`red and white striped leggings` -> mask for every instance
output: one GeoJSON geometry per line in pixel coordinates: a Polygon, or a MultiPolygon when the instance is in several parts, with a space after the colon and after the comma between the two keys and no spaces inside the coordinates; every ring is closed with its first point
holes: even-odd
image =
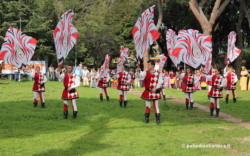
{"type": "MultiPolygon", "coordinates": [[[[155,112],[156,113],[160,113],[159,108],[159,103],[158,105],[159,100],[153,100],[153,104],[155,112]]],[[[150,113],[151,109],[151,101],[145,101],[146,103],[146,113],[150,113]]]]}
{"type": "MultiPolygon", "coordinates": [[[[77,111],[76,100],[77,99],[71,99],[71,103],[72,105],[73,111],[77,111]]],[[[68,109],[68,101],[70,100],[63,100],[64,102],[64,111],[67,111],[68,109]]]]}
{"type": "Polygon", "coordinates": [[[100,97],[104,96],[103,95],[103,89],[107,98],[108,95],[109,97],[108,92],[108,88],[99,88],[100,92],[100,97]]]}
{"type": "MultiPolygon", "coordinates": [[[[233,98],[236,98],[236,94],[235,90],[232,90],[233,98]]],[[[229,98],[230,90],[227,90],[226,98],[229,98]]]]}
{"type": "Polygon", "coordinates": [[[44,92],[34,92],[34,102],[38,102],[38,95],[39,95],[41,103],[44,103],[45,101],[44,96],[44,92]]]}

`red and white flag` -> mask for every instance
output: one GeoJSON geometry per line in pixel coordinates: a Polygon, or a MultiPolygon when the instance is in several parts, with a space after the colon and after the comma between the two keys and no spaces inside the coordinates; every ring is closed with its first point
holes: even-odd
{"type": "Polygon", "coordinates": [[[179,71],[180,67],[180,60],[172,55],[176,42],[177,35],[174,33],[176,32],[171,29],[168,29],[166,35],[166,41],[168,52],[168,54],[174,64],[179,71]]]}
{"type": "Polygon", "coordinates": [[[136,55],[136,56],[138,60],[138,64],[142,59],[145,52],[146,52],[150,45],[152,45],[154,41],[156,41],[160,36],[159,32],[157,30],[153,20],[154,16],[154,7],[155,7],[154,5],[144,11],[138,19],[132,31],[133,40],[135,45],[136,55]]]}
{"type": "Polygon", "coordinates": [[[229,65],[231,63],[240,55],[241,51],[240,49],[236,48],[235,44],[236,40],[236,34],[233,30],[228,36],[228,44],[227,59],[227,65],[229,65]]]}
{"type": "Polygon", "coordinates": [[[1,59],[10,64],[22,70],[23,70],[27,67],[26,66],[30,61],[34,54],[35,49],[37,44],[37,40],[36,39],[31,37],[24,34],[19,30],[11,27],[10,26],[6,33],[3,44],[2,45],[0,55],[0,59],[1,59]]]}
{"type": "Polygon", "coordinates": [[[99,81],[99,80],[103,78],[107,73],[109,68],[109,63],[111,58],[108,54],[105,56],[105,60],[101,68],[100,74],[98,76],[96,80],[97,84],[99,81]]]}
{"type": "Polygon", "coordinates": [[[197,31],[199,30],[190,29],[188,30],[180,30],[176,39],[176,44],[173,52],[172,53],[173,56],[177,58],[183,62],[196,69],[198,69],[202,70],[206,73],[208,73],[211,65],[212,59],[212,41],[211,36],[205,36],[197,31]]]}
{"type": "Polygon", "coordinates": [[[117,64],[117,71],[116,75],[122,71],[122,67],[127,58],[129,54],[128,49],[129,51],[129,49],[122,46],[121,47],[120,53],[121,52],[119,60],[117,64]]]}
{"type": "Polygon", "coordinates": [[[167,59],[167,57],[163,54],[161,54],[160,59],[159,71],[162,72],[163,69],[166,61],[167,59]]]}
{"type": "Polygon", "coordinates": [[[66,58],[70,51],[76,43],[76,42],[78,38],[78,32],[74,26],[73,27],[72,21],[74,14],[72,10],[69,10],[62,15],[60,20],[55,29],[53,33],[55,43],[56,53],[57,53],[58,65],[60,67],[66,58]]]}

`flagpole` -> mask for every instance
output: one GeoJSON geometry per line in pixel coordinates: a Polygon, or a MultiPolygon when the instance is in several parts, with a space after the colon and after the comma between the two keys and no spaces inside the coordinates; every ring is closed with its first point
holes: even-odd
{"type": "MultiPolygon", "coordinates": [[[[20,82],[20,76],[21,72],[19,68],[18,70],[19,74],[19,84],[20,82]]],[[[21,13],[20,15],[20,33],[21,31],[21,13]]],[[[19,11],[21,12],[21,10],[22,12],[21,7],[19,11]]]]}

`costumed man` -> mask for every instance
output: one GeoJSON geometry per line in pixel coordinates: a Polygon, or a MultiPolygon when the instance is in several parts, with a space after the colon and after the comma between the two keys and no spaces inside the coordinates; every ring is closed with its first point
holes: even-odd
{"type": "Polygon", "coordinates": [[[238,80],[237,76],[233,71],[233,67],[231,66],[228,67],[227,65],[226,68],[224,70],[224,76],[227,80],[227,84],[225,88],[227,91],[226,100],[225,98],[226,102],[227,105],[228,101],[230,90],[232,90],[233,98],[234,103],[236,103],[236,84],[238,80]]]}
{"type": "Polygon", "coordinates": [[[223,93],[222,95],[223,86],[224,88],[227,84],[227,83],[223,76],[222,70],[216,68],[215,71],[215,75],[205,75],[206,79],[209,81],[211,81],[211,85],[212,87],[209,93],[210,101],[210,116],[213,116],[214,106],[215,103],[216,111],[216,117],[218,117],[219,116],[220,104],[219,105],[220,98],[223,98],[223,93]]]}
{"type": "Polygon", "coordinates": [[[77,110],[76,99],[79,98],[78,92],[77,92],[76,88],[80,86],[80,77],[77,75],[73,73],[73,65],[69,64],[67,68],[67,73],[62,73],[59,77],[60,81],[63,81],[64,83],[64,87],[65,87],[62,94],[62,98],[64,102],[64,119],[67,119],[68,117],[68,100],[71,100],[71,102],[73,110],[73,119],[76,119],[77,114],[77,110]]]}
{"type": "MultiPolygon", "coordinates": [[[[109,101],[108,89],[109,75],[107,72],[103,77],[103,78],[100,79],[98,85],[100,93],[100,100],[103,101],[103,90],[104,90],[106,97],[107,101],[109,101]]],[[[103,69],[103,65],[101,68],[101,72],[103,69]]]]}
{"type": "Polygon", "coordinates": [[[148,71],[144,71],[140,72],[139,73],[140,69],[138,66],[136,73],[137,77],[141,80],[144,80],[145,86],[145,91],[142,93],[141,98],[145,100],[146,104],[146,108],[145,119],[144,123],[149,123],[149,119],[151,107],[151,101],[153,101],[154,108],[155,110],[156,122],[159,126],[160,122],[160,118],[159,103],[159,99],[161,99],[161,94],[160,94],[163,81],[162,80],[162,73],[159,72],[154,69],[155,67],[155,63],[153,60],[149,60],[147,63],[148,67],[148,71]]]}
{"type": "Polygon", "coordinates": [[[172,70],[170,70],[170,80],[171,88],[174,88],[175,78],[175,76],[172,70]]]}
{"type": "Polygon", "coordinates": [[[206,80],[206,78],[202,72],[201,75],[201,79],[200,77],[201,84],[201,88],[202,90],[206,90],[207,85],[206,80]]]}
{"type": "Polygon", "coordinates": [[[164,101],[166,101],[165,90],[164,91],[165,85],[164,81],[165,82],[166,81],[166,77],[164,73],[163,75],[164,71],[164,68],[162,71],[162,80],[163,82],[161,86],[161,90],[163,97],[164,101]]]}
{"type": "Polygon", "coordinates": [[[131,74],[130,74],[126,71],[125,70],[124,64],[122,67],[122,71],[113,77],[115,78],[113,79],[118,79],[118,86],[117,88],[119,91],[120,98],[119,103],[121,108],[122,106],[122,99],[124,102],[124,108],[126,108],[127,103],[127,99],[126,95],[128,90],[129,92],[129,86],[131,79],[131,74]]]}
{"type": "Polygon", "coordinates": [[[195,91],[195,87],[194,89],[195,84],[199,82],[199,77],[198,79],[195,75],[194,77],[193,71],[192,69],[188,67],[186,70],[186,73],[181,73],[180,75],[180,79],[183,79],[183,83],[184,83],[182,90],[185,94],[186,100],[185,105],[186,103],[186,109],[188,109],[189,105],[189,101],[190,103],[190,110],[194,109],[193,108],[194,101],[193,100],[193,94],[195,91]]]}
{"type": "Polygon", "coordinates": [[[244,66],[242,66],[242,70],[240,75],[241,77],[240,78],[240,82],[241,90],[247,90],[247,86],[248,72],[244,66]]]}
{"type": "MultiPolygon", "coordinates": [[[[207,80],[208,89],[208,95],[211,89],[212,86],[211,85],[212,82],[207,80]]],[[[211,68],[209,72],[209,75],[214,75],[215,74],[215,70],[214,70],[212,65],[211,64],[211,68]]],[[[209,94],[208,96],[208,99],[210,99],[209,96],[209,94]]]]}
{"type": "Polygon", "coordinates": [[[43,74],[45,73],[41,73],[40,68],[40,66],[36,66],[35,71],[35,73],[33,73],[29,70],[30,71],[26,71],[24,72],[32,78],[34,78],[34,82],[35,81],[33,86],[34,98],[34,107],[37,107],[38,99],[38,95],[39,95],[41,103],[42,108],[45,108],[45,101],[44,97],[45,87],[44,83],[48,82],[47,81],[47,77],[43,74]]]}

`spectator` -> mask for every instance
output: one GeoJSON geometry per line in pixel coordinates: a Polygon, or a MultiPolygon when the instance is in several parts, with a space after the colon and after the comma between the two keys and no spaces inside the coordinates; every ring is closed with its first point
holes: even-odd
{"type": "Polygon", "coordinates": [[[140,87],[141,83],[136,74],[135,75],[135,87],[140,87]]]}
{"type": "Polygon", "coordinates": [[[4,70],[5,64],[3,60],[2,63],[0,65],[0,75],[2,79],[2,70],[4,70]]]}
{"type": "MultiPolygon", "coordinates": [[[[97,68],[97,78],[100,73],[100,68],[97,68]]],[[[96,87],[97,89],[97,85],[98,85],[96,82],[96,87]]]]}
{"type": "Polygon", "coordinates": [[[87,86],[88,88],[89,84],[89,70],[88,72],[87,67],[84,67],[84,71],[83,69],[82,74],[83,85],[84,87],[87,86]]]}
{"type": "Polygon", "coordinates": [[[97,87],[96,83],[97,73],[95,70],[95,69],[94,67],[91,71],[90,75],[91,81],[91,86],[90,84],[91,88],[96,88],[97,87]]]}
{"type": "Polygon", "coordinates": [[[15,82],[17,82],[19,78],[19,71],[17,67],[13,67],[14,71],[15,78],[15,82]]]}
{"type": "Polygon", "coordinates": [[[53,68],[52,63],[49,68],[50,78],[51,76],[51,81],[55,80],[54,79],[54,66],[53,68]]]}
{"type": "Polygon", "coordinates": [[[113,79],[114,76],[116,75],[115,70],[112,70],[111,75],[112,79],[111,77],[112,86],[113,88],[117,88],[117,79],[113,79]]]}
{"type": "Polygon", "coordinates": [[[57,81],[60,81],[59,76],[61,75],[62,71],[60,67],[59,66],[56,70],[56,73],[57,81]]]}
{"type": "Polygon", "coordinates": [[[134,78],[135,80],[135,74],[133,72],[133,68],[132,70],[131,68],[129,73],[131,77],[130,86],[130,88],[133,88],[134,78]]]}
{"type": "MultiPolygon", "coordinates": [[[[33,64],[32,66],[31,71],[31,73],[35,73],[35,69],[33,64]]],[[[32,76],[31,78],[30,76],[31,80],[32,82],[33,80],[32,76]]]]}
{"type": "Polygon", "coordinates": [[[112,84],[111,79],[111,72],[109,68],[108,70],[109,78],[108,83],[108,87],[111,87],[111,82],[112,84]]]}

